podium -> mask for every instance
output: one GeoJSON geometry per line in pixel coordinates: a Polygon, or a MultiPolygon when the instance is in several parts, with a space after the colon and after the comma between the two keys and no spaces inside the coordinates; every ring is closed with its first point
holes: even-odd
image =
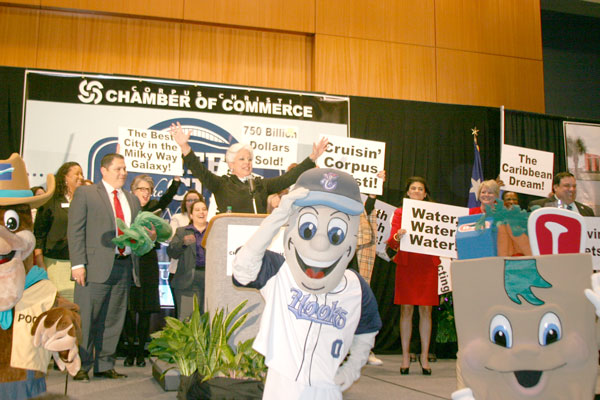
{"type": "Polygon", "coordinates": [[[202,245],[205,249],[206,258],[205,271],[205,311],[209,311],[212,319],[216,311],[221,308],[231,311],[244,300],[249,300],[241,312],[249,314],[246,321],[232,337],[230,345],[256,337],[259,327],[260,317],[264,308],[264,302],[258,290],[233,286],[232,276],[227,274],[228,245],[230,230],[235,231],[235,227],[240,227],[237,233],[245,236],[235,238],[240,241],[239,246],[243,245],[249,237],[243,233],[243,226],[258,226],[267,215],[263,214],[229,213],[223,213],[213,217],[207,226],[202,245]]]}

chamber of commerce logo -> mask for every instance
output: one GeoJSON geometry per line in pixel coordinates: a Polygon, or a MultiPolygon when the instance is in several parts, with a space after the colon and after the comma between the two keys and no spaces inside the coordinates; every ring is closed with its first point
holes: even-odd
{"type": "Polygon", "coordinates": [[[92,81],[82,80],[79,86],[79,92],[78,99],[82,102],[87,104],[92,103],[97,104],[101,102],[103,97],[102,93],[103,85],[98,81],[92,81]]]}

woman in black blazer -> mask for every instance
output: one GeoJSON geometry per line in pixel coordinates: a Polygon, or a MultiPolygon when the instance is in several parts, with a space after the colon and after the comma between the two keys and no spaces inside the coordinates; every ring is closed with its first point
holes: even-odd
{"type": "MultiPolygon", "coordinates": [[[[128,344],[128,354],[124,362],[124,366],[132,366],[135,358],[136,365],[140,367],[145,366],[144,352],[147,336],[148,338],[151,313],[160,312],[159,283],[159,268],[156,250],[161,246],[157,242],[155,249],[140,257],[140,287],[132,285],[130,289],[128,309],[125,321],[124,330],[128,344]]],[[[154,212],[165,209],[173,199],[181,183],[179,177],[175,177],[167,190],[158,200],[151,199],[154,189],[154,183],[151,177],[145,173],[135,177],[131,184],[131,191],[140,201],[142,211],[154,212]]]]}
{"type": "Polygon", "coordinates": [[[188,317],[193,312],[193,295],[197,296],[201,313],[204,308],[205,260],[205,250],[201,245],[208,224],[207,219],[207,208],[204,200],[198,200],[189,207],[190,211],[191,223],[186,226],[178,228],[167,249],[167,253],[171,258],[178,259],[177,270],[171,282],[171,286],[173,290],[178,312],[178,318],[182,320],[188,317]]]}
{"type": "Polygon", "coordinates": [[[38,266],[47,270],[49,279],[54,283],[60,295],[70,301],[74,300],[74,283],[71,279],[71,264],[69,258],[69,253],[67,236],[68,214],[71,200],[76,189],[83,184],[84,178],[80,165],[75,162],[66,162],[58,170],[56,174],[56,188],[54,194],[45,204],[38,208],[34,226],[34,233],[36,238],[35,261],[38,266]]]}

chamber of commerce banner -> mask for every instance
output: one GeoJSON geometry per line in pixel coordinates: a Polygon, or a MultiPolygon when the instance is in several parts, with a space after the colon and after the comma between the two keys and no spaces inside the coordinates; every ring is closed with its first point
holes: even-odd
{"type": "MultiPolygon", "coordinates": [[[[184,129],[192,132],[190,143],[193,150],[211,171],[220,174],[228,172],[223,156],[230,145],[239,142],[250,144],[254,149],[254,174],[266,177],[274,176],[284,173],[289,164],[300,161],[311,153],[313,143],[322,135],[348,137],[349,100],[345,97],[327,96],[313,93],[280,91],[257,88],[227,86],[180,81],[137,78],[132,77],[80,74],[28,70],[26,74],[22,154],[27,164],[31,185],[44,185],[47,173],[55,173],[60,165],[67,161],[77,161],[82,167],[85,177],[97,183],[101,178],[99,162],[104,155],[119,150],[125,157],[129,172],[126,189],[137,173],[149,173],[156,184],[154,196],[159,196],[166,190],[173,176],[183,173],[182,186],[175,200],[180,200],[187,189],[197,189],[209,199],[210,195],[187,170],[182,170],[181,153],[168,132],[172,123],[180,122],[184,129]]],[[[163,214],[167,219],[177,210],[172,209],[163,214]]]]}

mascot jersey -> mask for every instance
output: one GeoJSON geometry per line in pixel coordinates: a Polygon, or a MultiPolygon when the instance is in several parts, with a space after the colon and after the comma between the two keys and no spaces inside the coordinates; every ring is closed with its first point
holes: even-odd
{"type": "MultiPolygon", "coordinates": [[[[259,289],[266,302],[265,310],[262,315],[260,329],[252,347],[265,356],[267,366],[288,379],[305,386],[321,387],[337,391],[341,399],[340,389],[334,382],[336,371],[344,359],[352,343],[354,335],[375,332],[380,329],[381,323],[375,298],[370,288],[362,278],[353,270],[346,270],[340,282],[334,290],[328,293],[317,295],[301,291],[295,282],[289,267],[282,255],[270,251],[266,251],[257,279],[245,286],[259,289]]],[[[235,285],[241,286],[234,278],[235,285]]]]}

